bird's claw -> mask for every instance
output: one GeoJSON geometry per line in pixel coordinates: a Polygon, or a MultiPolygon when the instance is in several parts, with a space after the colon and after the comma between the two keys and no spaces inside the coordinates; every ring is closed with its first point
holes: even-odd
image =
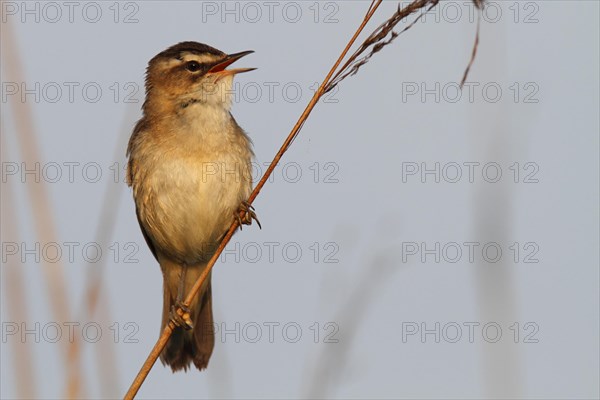
{"type": "Polygon", "coordinates": [[[177,305],[171,305],[170,319],[177,327],[181,327],[185,329],[185,330],[189,330],[193,328],[193,323],[190,316],[190,309],[182,303],[178,301],[177,305]],[[182,312],[182,314],[178,313],[179,308],[182,312]]]}
{"type": "Polygon", "coordinates": [[[240,230],[242,230],[242,225],[251,225],[253,220],[255,220],[261,230],[262,227],[259,221],[252,205],[246,201],[242,201],[242,202],[235,213],[235,217],[239,224],[240,230]],[[244,218],[240,217],[239,213],[242,211],[245,211],[244,218]]]}

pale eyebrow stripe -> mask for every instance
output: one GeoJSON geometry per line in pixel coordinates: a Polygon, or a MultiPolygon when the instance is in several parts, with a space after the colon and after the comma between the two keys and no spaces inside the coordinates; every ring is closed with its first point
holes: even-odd
{"type": "Polygon", "coordinates": [[[220,57],[216,56],[207,54],[208,55],[200,55],[192,53],[186,52],[188,53],[183,53],[181,56],[183,62],[192,61],[192,60],[202,64],[204,63],[208,63],[216,61],[222,57],[220,57]]]}

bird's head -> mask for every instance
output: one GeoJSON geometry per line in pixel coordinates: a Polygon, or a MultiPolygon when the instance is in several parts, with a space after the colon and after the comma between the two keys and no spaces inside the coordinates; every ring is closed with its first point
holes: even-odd
{"type": "Polygon", "coordinates": [[[232,54],[228,54],[207,45],[196,42],[182,42],[166,49],[151,59],[148,66],[146,78],[146,101],[144,105],[145,112],[170,112],[183,109],[197,105],[216,107],[230,108],[231,102],[233,79],[235,74],[251,71],[256,68],[225,69],[239,59],[253,52],[248,51],[232,54]]]}

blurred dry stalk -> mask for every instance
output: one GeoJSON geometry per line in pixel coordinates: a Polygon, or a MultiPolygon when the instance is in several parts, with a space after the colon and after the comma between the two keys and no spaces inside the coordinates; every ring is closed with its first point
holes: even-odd
{"type": "MultiPolygon", "coordinates": [[[[353,364],[349,358],[349,354],[355,342],[361,327],[361,323],[369,309],[384,289],[386,284],[390,282],[392,277],[398,270],[395,265],[397,258],[393,246],[381,246],[380,238],[375,238],[368,249],[377,249],[369,256],[368,267],[363,270],[363,275],[357,280],[357,284],[344,299],[343,305],[336,313],[336,317],[332,320],[337,321],[339,325],[344,327],[345,334],[335,346],[325,346],[317,359],[317,364],[306,369],[312,371],[312,378],[306,398],[314,399],[335,397],[333,389],[348,372],[352,373],[353,364]]],[[[357,254],[354,259],[358,258],[357,254]]]]}
{"type": "MultiPolygon", "coordinates": [[[[102,322],[110,321],[110,312],[107,299],[101,290],[102,277],[105,261],[104,257],[99,264],[88,264],[88,280],[83,309],[77,312],[79,322],[85,317],[91,318],[96,314],[102,322]]],[[[98,374],[103,397],[114,398],[119,385],[113,346],[109,342],[101,341],[93,348],[97,350],[98,374]]],[[[20,141],[24,160],[29,161],[40,161],[40,155],[36,147],[31,144],[36,143],[34,129],[31,123],[33,119],[31,110],[23,103],[14,104],[17,127],[22,134],[17,136],[20,141]]],[[[26,285],[22,284],[21,270],[16,266],[7,265],[7,273],[6,298],[15,320],[28,321],[25,305],[26,285]]],[[[80,398],[84,396],[84,387],[78,366],[81,362],[82,348],[76,337],[66,350],[67,379],[64,398],[80,398]]],[[[123,186],[109,183],[96,235],[95,243],[108,243],[114,228],[116,216],[114,212],[123,186]]],[[[15,360],[17,375],[17,389],[21,398],[34,398],[35,382],[31,372],[31,354],[27,343],[18,343],[15,349],[17,356],[15,360]]],[[[59,263],[53,272],[45,277],[51,293],[60,292],[60,296],[49,295],[54,311],[61,321],[70,312],[66,308],[66,293],[62,279],[62,267],[59,263]]],[[[14,80],[23,82],[25,78],[14,74],[22,70],[19,65],[19,61],[13,37],[8,24],[4,23],[2,28],[3,32],[3,47],[8,54],[6,58],[8,75],[13,74],[14,80]]],[[[35,183],[30,195],[33,199],[34,215],[39,208],[43,214],[49,214],[46,192],[39,186],[45,183],[35,183]]],[[[9,222],[1,226],[9,230],[9,236],[16,237],[16,222],[12,220],[12,201],[6,201],[6,208],[11,211],[7,214],[2,214],[9,222]]],[[[54,232],[51,221],[37,220],[44,232],[54,232]]],[[[114,156],[122,154],[123,143],[117,142],[114,156]]],[[[128,130],[130,123],[124,121],[122,131],[128,130]]],[[[2,192],[8,196],[9,192],[5,186],[2,192]]],[[[45,242],[52,238],[48,235],[45,242]]]]}
{"type": "MultiPolygon", "coordinates": [[[[103,278],[106,267],[107,259],[102,257],[99,262],[93,264],[89,262],[86,267],[88,272],[85,293],[85,300],[77,315],[80,322],[85,317],[89,318],[96,317],[100,322],[101,326],[108,326],[111,322],[109,303],[103,285],[103,278]]],[[[100,341],[94,348],[96,352],[96,361],[102,398],[117,398],[120,384],[116,366],[115,348],[107,341],[100,341]]],[[[113,234],[117,218],[117,214],[114,210],[118,209],[119,200],[124,190],[124,185],[116,185],[109,180],[105,193],[95,236],[94,243],[108,243],[113,234]]],[[[121,133],[115,145],[113,160],[120,160],[123,154],[123,149],[127,143],[129,131],[131,127],[131,120],[125,117],[122,124],[121,133]]],[[[79,347],[73,347],[69,355],[69,360],[75,360],[82,355],[79,347]]],[[[130,107],[125,115],[134,114],[134,107],[130,107]]]]}
{"type": "MultiPolygon", "coordinates": [[[[50,199],[43,181],[35,183],[28,181],[26,186],[29,191],[32,212],[38,239],[44,243],[57,243],[57,231],[50,204],[50,199]]],[[[44,262],[42,269],[48,292],[49,303],[56,322],[62,324],[69,320],[70,312],[68,304],[68,291],[64,279],[63,264],[59,261],[54,263],[44,262]]],[[[12,102],[18,141],[23,162],[30,165],[40,161],[41,157],[35,134],[33,114],[27,102],[12,102]]],[[[2,59],[8,79],[17,82],[24,82],[22,74],[23,69],[20,63],[15,38],[9,23],[2,23],[2,31],[1,40],[3,55],[2,59]]],[[[64,366],[67,376],[67,382],[66,389],[68,398],[81,398],[83,387],[81,370],[76,359],[71,361],[69,355],[79,346],[76,336],[72,343],[66,342],[62,353],[64,366]]]]}
{"type": "MultiPolygon", "coordinates": [[[[481,158],[500,161],[527,158],[527,146],[517,145],[520,139],[530,143],[532,131],[529,126],[533,113],[504,107],[486,107],[485,104],[477,103],[470,107],[469,128],[469,143],[481,158]],[[482,135],[482,129],[488,133],[482,135]]],[[[514,264],[503,258],[491,268],[483,262],[473,269],[474,288],[476,296],[474,300],[480,320],[492,320],[502,325],[509,325],[519,320],[528,308],[521,308],[519,275],[514,264]]],[[[519,195],[516,187],[505,182],[499,182],[495,191],[489,191],[480,186],[474,186],[471,191],[471,228],[475,237],[493,238],[500,243],[512,240],[519,218],[517,203],[519,195]]],[[[499,341],[495,346],[480,345],[481,383],[483,396],[487,398],[524,398],[527,392],[525,363],[526,355],[522,346],[515,346],[499,341]]],[[[508,47],[509,28],[505,26],[486,41],[486,45],[494,49],[496,57],[492,59],[485,59],[478,67],[485,70],[486,74],[501,82],[510,80],[511,72],[505,58],[508,47]]]]}
{"type": "MultiPolygon", "coordinates": [[[[332,89],[348,76],[356,74],[362,65],[366,64],[373,55],[391,42],[403,32],[411,28],[424,14],[420,15],[399,33],[393,31],[394,27],[402,20],[414,13],[425,8],[427,12],[438,4],[440,0],[415,0],[404,8],[400,8],[384,23],[377,28],[362,44],[340,69],[339,67],[354,43],[381,4],[383,0],[372,0],[363,20],[317,90],[284,142],[250,196],[248,200],[249,205],[254,201],[284,154],[297,136],[308,117],[322,96],[332,89]],[[370,53],[363,57],[359,58],[366,50],[372,48],[370,53]]],[[[171,320],[166,326],[124,397],[126,399],[133,399],[168,341],[175,327],[171,320]]],[[[239,222],[235,218],[233,222],[207,266],[188,294],[183,304],[188,308],[197,293],[224,249],[239,226],[239,222]]],[[[478,36],[472,53],[472,57],[462,79],[465,80],[476,53],[478,36]]],[[[483,0],[472,0],[480,11],[483,0]]],[[[184,317],[184,311],[180,308],[176,310],[180,316],[184,317]]],[[[241,211],[240,216],[242,221],[246,213],[241,211]]]]}
{"type": "MultiPolygon", "coordinates": [[[[2,268],[3,292],[8,300],[6,307],[9,319],[25,321],[29,320],[28,314],[26,290],[26,281],[19,263],[7,259],[2,268]]],[[[14,372],[16,387],[16,392],[19,398],[31,399],[36,397],[36,382],[30,348],[25,341],[14,342],[13,351],[14,372]]],[[[3,189],[0,194],[1,198],[2,210],[10,210],[2,214],[2,223],[1,227],[2,241],[19,242],[18,225],[15,220],[15,205],[13,195],[13,189],[8,181],[3,184],[3,189]]],[[[6,156],[5,143],[0,146],[2,159],[6,156]]],[[[3,126],[0,126],[0,132],[3,132],[3,126]]],[[[1,136],[4,143],[5,138],[1,136]]]]}

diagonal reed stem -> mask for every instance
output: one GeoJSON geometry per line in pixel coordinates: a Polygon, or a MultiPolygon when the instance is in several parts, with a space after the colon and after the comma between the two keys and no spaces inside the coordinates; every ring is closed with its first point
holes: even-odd
{"type": "MultiPolygon", "coordinates": [[[[248,200],[250,204],[254,201],[267,181],[280,160],[300,131],[304,123],[326,90],[332,77],[354,43],[360,34],[382,2],[382,0],[372,0],[368,10],[362,22],[359,26],[315,93],[289,134],[261,179],[255,187],[248,200]]],[[[171,320],[166,326],[124,397],[127,400],[133,399],[168,341],[175,327],[171,320]]],[[[188,294],[184,302],[184,306],[189,306],[218,259],[238,227],[239,223],[235,218],[233,222],[207,266],[188,294]]],[[[183,315],[183,310],[177,309],[178,314],[183,315]]],[[[245,212],[241,211],[240,217],[244,218],[245,212]]]]}

